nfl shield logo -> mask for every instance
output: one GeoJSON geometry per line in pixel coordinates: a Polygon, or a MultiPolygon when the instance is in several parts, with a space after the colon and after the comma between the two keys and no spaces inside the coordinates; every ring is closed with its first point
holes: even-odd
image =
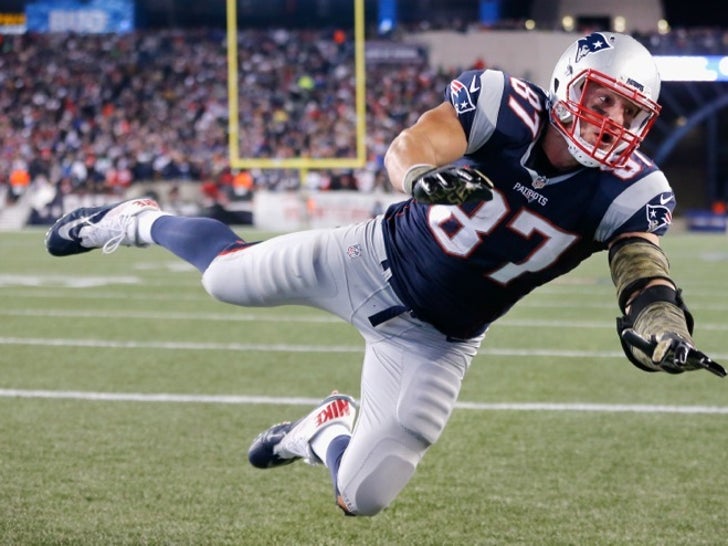
{"type": "Polygon", "coordinates": [[[533,180],[531,184],[533,188],[538,189],[540,189],[544,187],[547,183],[547,179],[544,175],[540,175],[533,179],[533,180]]]}
{"type": "Polygon", "coordinates": [[[349,258],[352,259],[356,258],[360,256],[362,251],[361,246],[360,244],[355,244],[348,247],[346,252],[349,258]]]}

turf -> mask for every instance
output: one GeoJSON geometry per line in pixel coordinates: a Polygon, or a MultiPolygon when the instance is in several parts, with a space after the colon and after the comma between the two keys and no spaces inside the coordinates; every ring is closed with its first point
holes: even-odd
{"type": "MultiPolygon", "coordinates": [[[[0,540],[1,544],[378,545],[627,545],[715,545],[725,542],[728,478],[722,467],[728,448],[728,383],[701,371],[676,377],[639,372],[622,356],[613,326],[617,308],[604,254],[596,256],[566,278],[536,291],[493,328],[465,380],[459,404],[440,442],[429,451],[412,481],[390,508],[374,518],[345,518],[334,506],[326,469],[297,464],[266,472],[251,468],[244,455],[254,435],[276,421],[297,417],[333,387],[357,395],[362,343],[353,328],[315,310],[291,307],[251,311],[214,302],[200,287],[198,274],[161,249],[121,249],[110,257],[95,253],[64,259],[52,258],[43,251],[41,230],[0,234],[0,540]]],[[[725,236],[676,233],[664,238],[675,275],[696,318],[697,345],[717,359],[727,361],[728,257],[725,236]]]]}

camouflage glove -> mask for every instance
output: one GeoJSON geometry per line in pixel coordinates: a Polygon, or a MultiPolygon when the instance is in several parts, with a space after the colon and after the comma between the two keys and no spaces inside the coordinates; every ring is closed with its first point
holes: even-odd
{"type": "Polygon", "coordinates": [[[691,342],[676,334],[666,333],[651,336],[649,340],[638,334],[634,329],[628,328],[621,333],[622,340],[630,346],[642,352],[647,356],[654,367],[669,373],[675,374],[693,370],[704,369],[720,377],[726,377],[726,370],[719,364],[715,362],[703,352],[696,349],[691,342]]]}
{"type": "Polygon", "coordinates": [[[416,201],[425,204],[435,204],[458,205],[471,201],[490,201],[493,196],[493,184],[488,177],[473,167],[465,166],[448,165],[436,168],[416,167],[407,174],[412,178],[405,180],[405,187],[411,184],[412,194],[416,201]]]}

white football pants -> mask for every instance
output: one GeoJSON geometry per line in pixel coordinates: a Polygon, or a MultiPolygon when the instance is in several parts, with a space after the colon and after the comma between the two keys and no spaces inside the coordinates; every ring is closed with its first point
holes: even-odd
{"type": "Polygon", "coordinates": [[[349,511],[359,515],[374,515],[391,503],[411,478],[424,453],[439,437],[450,416],[459,393],[462,380],[484,337],[452,341],[429,324],[411,317],[390,286],[380,217],[359,224],[338,228],[307,231],[280,236],[240,250],[218,256],[203,274],[203,285],[210,294],[222,301],[243,306],[305,305],[329,311],[354,325],[366,340],[361,382],[360,411],[349,446],[343,456],[338,476],[338,490],[349,511]]]}

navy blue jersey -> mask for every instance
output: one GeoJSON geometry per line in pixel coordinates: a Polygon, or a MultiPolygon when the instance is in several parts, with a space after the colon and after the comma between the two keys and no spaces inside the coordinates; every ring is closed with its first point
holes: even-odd
{"type": "Polygon", "coordinates": [[[662,236],[670,224],[675,203],[674,194],[663,173],[646,156],[636,152],[623,169],[582,168],[565,174],[554,173],[537,143],[548,122],[547,95],[540,87],[497,70],[466,71],[450,84],[444,95],[454,106],[469,143],[463,162],[477,167],[491,179],[496,187],[492,201],[470,203],[460,206],[420,204],[411,199],[390,206],[384,218],[385,242],[392,274],[391,283],[398,296],[420,319],[430,322],[449,337],[464,338],[476,336],[531,290],[573,269],[594,252],[605,250],[612,239],[624,232],[649,232],[662,236]]]}

